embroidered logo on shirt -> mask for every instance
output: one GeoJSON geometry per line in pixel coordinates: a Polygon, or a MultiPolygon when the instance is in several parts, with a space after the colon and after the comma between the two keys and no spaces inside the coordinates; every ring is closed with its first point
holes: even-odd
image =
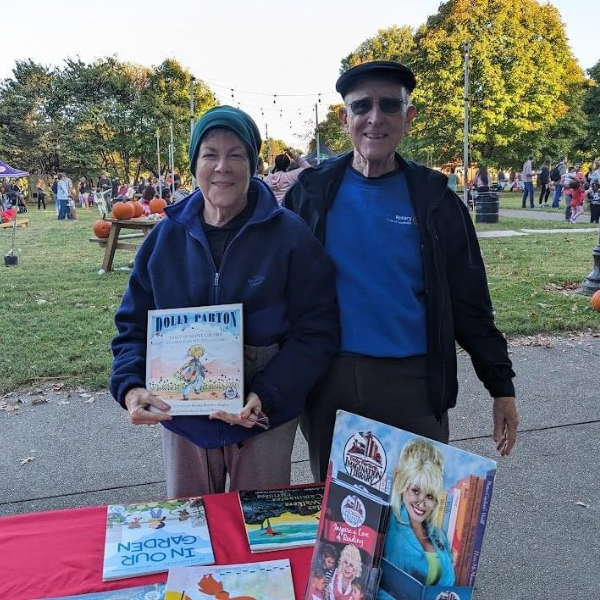
{"type": "Polygon", "coordinates": [[[394,224],[403,225],[417,225],[416,217],[412,216],[400,215],[395,215],[392,217],[387,217],[387,221],[394,224]]]}
{"type": "Polygon", "coordinates": [[[263,275],[255,275],[247,280],[247,285],[253,287],[258,286],[262,284],[265,280],[265,276],[263,275]]]}

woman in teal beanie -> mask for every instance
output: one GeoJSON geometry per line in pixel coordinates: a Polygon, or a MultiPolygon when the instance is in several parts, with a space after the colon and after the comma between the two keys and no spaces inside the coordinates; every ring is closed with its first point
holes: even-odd
{"type": "Polygon", "coordinates": [[[291,455],[299,416],[303,410],[306,396],[328,367],[338,347],[338,327],[333,264],[301,218],[279,206],[270,188],[254,175],[262,139],[254,121],[243,111],[227,106],[212,108],[196,123],[189,148],[190,166],[200,189],[165,210],[166,217],[153,229],[138,252],[127,289],[115,320],[119,332],[112,344],[114,358],[110,392],[127,411],[133,424],[161,424],[167,492],[169,498],[193,496],[225,491],[227,476],[230,490],[275,488],[290,485],[291,455]],[[170,416],[169,405],[145,389],[147,310],[227,304],[243,304],[245,405],[239,415],[221,411],[205,416],[170,416]],[[151,406],[161,409],[159,413],[148,411],[151,406]]]}

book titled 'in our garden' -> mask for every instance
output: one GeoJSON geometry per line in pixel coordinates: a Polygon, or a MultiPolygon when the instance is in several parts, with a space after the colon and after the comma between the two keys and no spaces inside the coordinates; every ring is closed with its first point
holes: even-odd
{"type": "Polygon", "coordinates": [[[111,505],[107,507],[107,519],[103,571],[103,580],[106,581],[167,571],[171,566],[189,566],[214,564],[214,557],[203,503],[200,497],[183,500],[169,500],[139,504],[111,505]]]}

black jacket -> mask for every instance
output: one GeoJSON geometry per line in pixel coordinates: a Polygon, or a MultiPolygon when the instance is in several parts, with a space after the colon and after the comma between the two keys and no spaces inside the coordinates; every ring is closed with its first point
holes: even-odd
{"type": "MultiPolygon", "coordinates": [[[[506,341],[495,325],[484,266],[473,224],[466,208],[455,193],[447,187],[447,179],[443,174],[402,158],[398,153],[396,157],[405,174],[420,233],[426,288],[427,342],[427,359],[430,400],[438,416],[455,405],[458,392],[456,352],[455,341],[469,353],[477,374],[492,397],[514,396],[512,365],[508,355],[506,341]]],[[[324,244],[327,214],[333,203],[347,167],[353,161],[351,153],[336,159],[331,159],[316,168],[306,169],[285,196],[283,205],[302,217],[319,240],[324,244]]]]}

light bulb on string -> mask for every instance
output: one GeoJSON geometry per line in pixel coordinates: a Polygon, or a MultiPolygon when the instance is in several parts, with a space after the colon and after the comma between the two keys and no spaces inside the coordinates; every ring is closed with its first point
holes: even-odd
{"type": "Polygon", "coordinates": [[[235,89],[231,88],[231,98],[234,99],[234,90],[235,89]]]}
{"type": "Polygon", "coordinates": [[[264,118],[265,115],[264,114],[263,108],[262,107],[260,108],[261,112],[261,116],[264,118]]]}
{"type": "Polygon", "coordinates": [[[274,95],[273,105],[274,104],[275,106],[276,102],[277,95],[274,95]]]}
{"type": "Polygon", "coordinates": [[[280,118],[283,118],[283,112],[284,111],[280,110],[280,118]]]}
{"type": "Polygon", "coordinates": [[[319,92],[318,97],[318,102],[321,103],[321,95],[319,92]]]}

